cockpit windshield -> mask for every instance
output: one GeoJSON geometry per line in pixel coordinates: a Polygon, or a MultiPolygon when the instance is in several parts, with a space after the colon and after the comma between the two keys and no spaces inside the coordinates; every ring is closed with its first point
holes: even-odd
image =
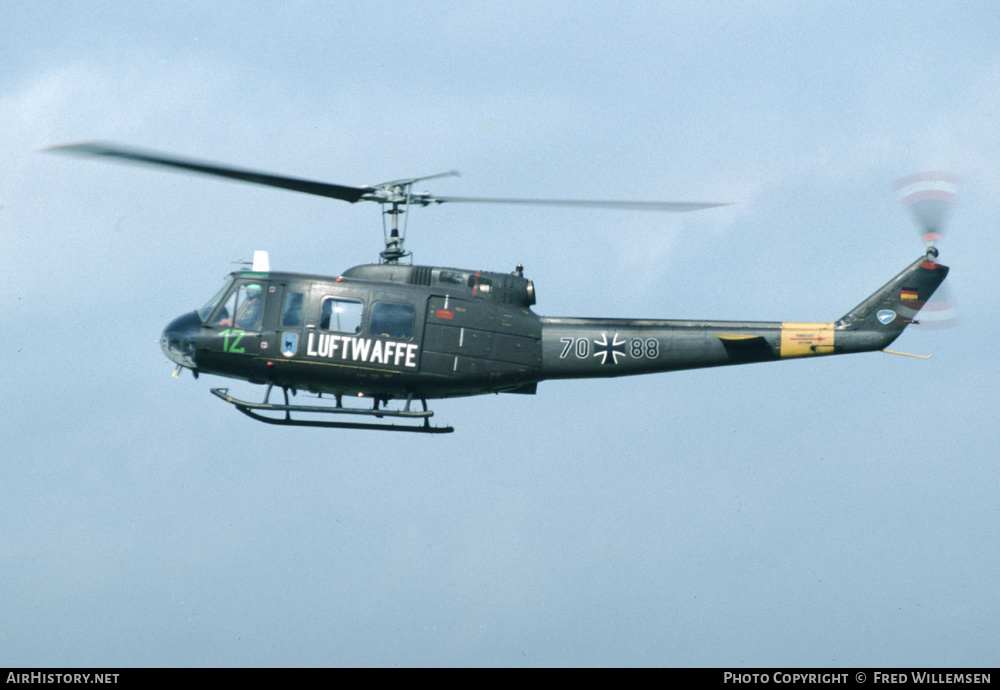
{"type": "Polygon", "coordinates": [[[234,278],[231,276],[226,279],[225,283],[223,286],[218,292],[205,306],[198,310],[198,315],[204,323],[209,317],[213,311],[227,293],[232,285],[234,278]]]}

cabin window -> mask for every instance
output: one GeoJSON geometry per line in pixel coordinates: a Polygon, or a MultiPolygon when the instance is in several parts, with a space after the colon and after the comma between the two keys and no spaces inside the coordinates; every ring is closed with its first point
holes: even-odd
{"type": "Polygon", "coordinates": [[[377,302],[372,306],[370,325],[370,332],[374,335],[402,339],[409,339],[413,333],[415,310],[411,305],[396,304],[385,302],[377,302]]]}
{"type": "Polygon", "coordinates": [[[219,311],[215,319],[215,325],[224,326],[230,326],[247,331],[253,331],[260,330],[263,313],[263,289],[260,283],[242,283],[234,290],[219,311]]]}
{"type": "Polygon", "coordinates": [[[282,328],[296,328],[300,327],[302,318],[302,309],[304,293],[289,291],[285,293],[284,302],[282,310],[281,322],[282,328]]]}
{"type": "Polygon", "coordinates": [[[320,327],[325,330],[347,333],[360,333],[363,308],[363,302],[329,297],[323,299],[320,323],[320,327]]]}

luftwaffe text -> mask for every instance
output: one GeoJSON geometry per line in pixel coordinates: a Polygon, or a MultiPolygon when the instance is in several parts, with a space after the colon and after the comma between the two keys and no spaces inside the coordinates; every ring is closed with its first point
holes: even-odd
{"type": "Polygon", "coordinates": [[[416,356],[419,345],[412,343],[328,334],[309,333],[306,354],[313,357],[320,357],[337,360],[399,366],[410,368],[417,368],[416,356]]]}

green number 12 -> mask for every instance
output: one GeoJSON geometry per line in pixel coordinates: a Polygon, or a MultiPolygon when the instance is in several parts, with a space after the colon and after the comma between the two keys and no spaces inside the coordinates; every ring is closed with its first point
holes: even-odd
{"type": "Polygon", "coordinates": [[[226,329],[220,333],[224,338],[223,352],[245,354],[245,347],[236,347],[245,333],[245,331],[233,329],[226,329]],[[235,340],[230,344],[230,336],[235,336],[235,340]]]}

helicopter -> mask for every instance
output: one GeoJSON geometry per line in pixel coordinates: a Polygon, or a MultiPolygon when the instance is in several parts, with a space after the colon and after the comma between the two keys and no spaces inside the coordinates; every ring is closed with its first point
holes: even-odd
{"type": "Polygon", "coordinates": [[[450,434],[452,426],[433,426],[427,400],[496,393],[535,394],[539,383],[545,380],[613,377],[874,351],[905,354],[885,349],[905,330],[950,271],[936,261],[944,206],[952,200],[954,179],[939,173],[902,179],[899,189],[925,226],[925,252],[854,308],[833,322],[682,320],[548,317],[535,314],[536,290],[520,264],[510,273],[413,264],[405,245],[406,221],[400,228],[399,217],[412,208],[449,203],[529,204],[676,212],[689,212],[725,206],[721,203],[531,199],[439,196],[412,190],[415,183],[455,175],[455,171],[364,186],[344,186],[277,175],[98,142],[52,146],[50,151],[170,168],[350,202],[373,201],[382,205],[384,244],[378,263],[355,266],[335,276],[272,271],[266,251],[255,251],[252,265],[230,273],[219,292],[200,308],[175,318],[164,328],[159,342],[164,353],[176,366],[173,373],[211,374],[266,386],[260,403],[236,398],[225,388],[212,388],[210,392],[254,420],[276,425],[450,434]],[[289,395],[310,394],[315,402],[294,405],[289,395]],[[279,403],[271,401],[275,386],[284,393],[279,403]]]}

